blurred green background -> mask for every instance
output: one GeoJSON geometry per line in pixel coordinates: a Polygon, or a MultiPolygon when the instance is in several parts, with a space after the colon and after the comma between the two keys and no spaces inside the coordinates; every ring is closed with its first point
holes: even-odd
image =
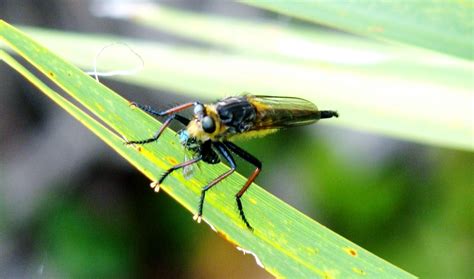
{"type": "MultiPolygon", "coordinates": [[[[86,129],[53,104],[10,69],[2,64],[0,79],[2,99],[0,103],[0,231],[0,277],[49,277],[240,278],[271,278],[269,274],[255,264],[252,256],[244,255],[205,226],[196,224],[189,213],[165,194],[153,194],[145,178],[86,129]]],[[[416,142],[389,137],[390,133],[383,135],[365,132],[373,128],[329,123],[285,131],[239,144],[262,160],[265,169],[258,179],[269,191],[324,225],[370,251],[407,271],[424,278],[473,278],[474,216],[473,163],[472,148],[446,147],[442,144],[427,144],[415,137],[416,142]]],[[[211,42],[197,41],[190,35],[168,26],[158,30],[125,20],[117,2],[85,1],[19,1],[5,0],[0,3],[0,17],[11,23],[56,29],[123,36],[189,47],[197,47],[211,53],[222,49],[211,42]],[[100,7],[108,7],[106,18],[100,7]]],[[[270,21],[284,26],[291,25],[313,28],[309,23],[238,3],[214,1],[167,1],[158,3],[203,15],[220,16],[246,21],[270,21]]],[[[194,91],[163,89],[101,78],[103,82],[128,99],[150,104],[158,108],[198,98],[208,101],[250,90],[236,78],[236,85],[220,95],[190,94],[194,91]]],[[[460,85],[454,70],[443,72],[434,67],[424,75],[427,80],[445,79],[470,93],[468,99],[472,101],[474,85],[472,63],[469,59],[467,76],[460,85]]],[[[334,107],[330,97],[323,97],[323,108],[339,110],[342,122],[350,107],[334,107]]],[[[333,70],[334,65],[317,56],[314,63],[333,70]]],[[[380,75],[401,76],[396,65],[380,75]]],[[[466,134],[472,136],[473,107],[464,116],[472,121],[466,134]]],[[[424,100],[414,99],[408,106],[424,108],[424,100]]],[[[247,174],[252,171],[250,166],[239,164],[240,173],[247,174]]],[[[93,55],[83,62],[87,69],[93,68],[93,55]]],[[[326,33],[340,34],[337,30],[316,26],[326,33]]],[[[184,30],[199,32],[199,26],[186,25],[184,30]]],[[[273,55],[262,46],[260,55],[273,55]]],[[[271,74],[254,78],[273,80],[271,74]]],[[[363,45],[365,38],[357,38],[363,45]]],[[[421,131],[428,127],[414,127],[421,131]]]]}

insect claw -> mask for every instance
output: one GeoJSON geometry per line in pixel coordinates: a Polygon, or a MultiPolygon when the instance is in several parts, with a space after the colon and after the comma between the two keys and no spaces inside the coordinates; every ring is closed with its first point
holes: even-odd
{"type": "Polygon", "coordinates": [[[124,143],[124,145],[129,146],[135,147],[135,142],[133,141],[125,140],[124,143]]]}
{"type": "Polygon", "coordinates": [[[137,107],[137,103],[135,102],[129,102],[129,106],[133,108],[136,108],[137,107]]]}
{"type": "Polygon", "coordinates": [[[150,187],[153,189],[154,189],[155,192],[159,192],[160,188],[160,185],[158,181],[153,181],[155,182],[150,183],[150,187]]]}
{"type": "Polygon", "coordinates": [[[197,214],[193,216],[193,220],[197,221],[197,223],[201,223],[201,221],[202,217],[199,215],[197,214]]]}

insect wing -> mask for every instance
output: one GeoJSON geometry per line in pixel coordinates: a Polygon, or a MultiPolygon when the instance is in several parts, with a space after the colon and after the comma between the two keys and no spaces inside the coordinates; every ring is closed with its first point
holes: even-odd
{"type": "MultiPolygon", "coordinates": [[[[192,178],[197,168],[198,170],[199,168],[199,162],[197,163],[191,164],[184,167],[183,168],[183,175],[185,179],[189,179],[192,178]]],[[[189,160],[193,157],[190,152],[186,151],[185,150],[184,160],[185,162],[189,160]]]]}
{"type": "Polygon", "coordinates": [[[306,125],[316,122],[320,117],[320,113],[316,105],[311,102],[304,99],[293,97],[263,96],[256,96],[248,95],[247,100],[256,108],[256,118],[252,130],[256,130],[288,127],[306,125]]]}

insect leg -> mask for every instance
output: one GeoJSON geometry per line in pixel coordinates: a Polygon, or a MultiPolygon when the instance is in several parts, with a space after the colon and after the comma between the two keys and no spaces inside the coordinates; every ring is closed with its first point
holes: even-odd
{"type": "Polygon", "coordinates": [[[193,217],[193,218],[199,222],[200,222],[203,211],[203,207],[206,191],[213,187],[214,186],[228,176],[234,172],[236,168],[236,165],[234,160],[232,156],[225,146],[222,143],[218,142],[213,142],[213,144],[217,149],[217,150],[229,163],[231,167],[231,169],[226,172],[222,174],[212,181],[209,184],[202,188],[198,211],[198,214],[193,217]]]}
{"type": "Polygon", "coordinates": [[[249,229],[253,229],[252,228],[247,221],[244,213],[242,204],[241,199],[242,196],[259,174],[262,168],[262,164],[260,160],[259,160],[249,153],[231,142],[225,141],[224,143],[226,147],[243,159],[252,164],[257,168],[255,170],[241,189],[236,195],[236,200],[239,212],[242,219],[246,224],[249,229]]]}
{"type": "Polygon", "coordinates": [[[164,181],[166,177],[174,171],[176,170],[190,165],[196,163],[202,159],[202,155],[200,155],[197,157],[182,163],[176,165],[167,170],[160,178],[158,182],[158,186],[159,185],[164,181]]]}
{"type": "Polygon", "coordinates": [[[152,138],[144,139],[145,140],[131,141],[127,141],[126,143],[127,145],[132,144],[145,144],[156,141],[160,136],[165,129],[165,128],[169,126],[172,120],[176,118],[176,115],[171,115],[164,121],[162,126],[160,128],[155,134],[152,138]]]}
{"type": "Polygon", "coordinates": [[[196,105],[198,103],[196,102],[189,102],[163,111],[158,111],[147,105],[142,105],[131,101],[131,105],[137,107],[146,112],[153,115],[159,116],[163,116],[171,114],[174,114],[181,111],[196,105]]]}
{"type": "MultiPolygon", "coordinates": [[[[175,113],[181,111],[190,107],[196,104],[196,102],[192,102],[188,103],[169,109],[165,111],[157,111],[150,106],[146,105],[142,105],[134,102],[131,102],[131,106],[132,105],[139,108],[144,111],[150,114],[158,116],[163,116],[175,113]]],[[[184,125],[188,125],[190,121],[188,118],[176,114],[175,119],[182,123],[184,125]]]]}

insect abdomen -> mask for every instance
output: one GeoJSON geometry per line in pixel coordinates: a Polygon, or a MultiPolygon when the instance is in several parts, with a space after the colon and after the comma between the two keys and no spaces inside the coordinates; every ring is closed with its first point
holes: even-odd
{"type": "Polygon", "coordinates": [[[305,125],[312,124],[321,118],[321,114],[316,105],[306,100],[300,98],[288,97],[262,96],[248,96],[248,101],[254,106],[257,115],[254,130],[265,129],[280,128],[305,125]]]}
{"type": "Polygon", "coordinates": [[[291,97],[263,96],[245,95],[243,96],[226,98],[216,103],[215,108],[221,122],[226,128],[226,132],[222,134],[222,138],[226,138],[238,136],[250,136],[250,137],[267,134],[282,128],[312,124],[322,118],[329,118],[333,116],[337,116],[337,112],[329,111],[319,111],[317,107],[312,102],[299,98],[291,97]]]}

